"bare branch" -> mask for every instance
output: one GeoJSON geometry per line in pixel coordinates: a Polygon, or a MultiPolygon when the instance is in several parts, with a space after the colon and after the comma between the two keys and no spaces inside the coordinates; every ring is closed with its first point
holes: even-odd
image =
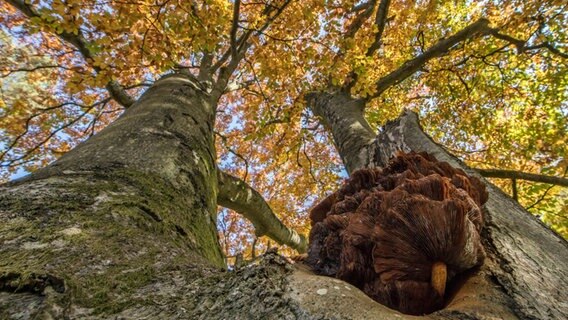
{"type": "MultiPolygon", "coordinates": [[[[490,35],[498,39],[504,40],[516,47],[519,54],[529,51],[544,48],[554,54],[563,58],[568,58],[568,53],[561,52],[558,48],[554,47],[551,43],[545,42],[527,47],[527,41],[518,39],[508,35],[500,33],[498,29],[489,27],[489,21],[485,19],[480,19],[448,38],[443,39],[415,58],[407,61],[402,66],[383,77],[376,82],[376,93],[366,99],[378,97],[389,88],[401,82],[422,68],[426,63],[432,59],[443,55],[449,51],[456,45],[461,42],[482,35],[490,35]]],[[[343,91],[347,91],[353,86],[356,81],[356,75],[352,72],[343,86],[343,91]]],[[[380,36],[383,30],[379,29],[378,37],[368,50],[366,55],[371,55],[380,45],[380,36]]],[[[382,0],[377,15],[377,21],[382,21],[378,19],[381,12],[381,6],[385,7],[385,13],[381,18],[386,19],[388,7],[388,0],[382,0]]]]}
{"type": "Polygon", "coordinates": [[[535,182],[551,184],[561,186],[568,187],[568,178],[552,176],[544,175],[529,173],[518,171],[511,170],[491,169],[476,169],[482,176],[487,177],[493,178],[514,179],[531,181],[535,182]]]}
{"type": "Polygon", "coordinates": [[[305,237],[297,233],[296,231],[286,227],[276,216],[264,199],[261,194],[240,179],[218,170],[218,180],[219,192],[217,200],[219,205],[236,211],[241,214],[253,224],[255,228],[255,232],[257,236],[266,235],[281,244],[287,245],[301,253],[306,252],[307,248],[307,242],[305,237]]]}
{"type": "Polygon", "coordinates": [[[376,82],[376,93],[366,99],[369,99],[377,97],[392,86],[398,84],[421,68],[426,63],[433,58],[441,56],[446,53],[457,44],[463,41],[473,38],[478,35],[486,34],[490,29],[488,26],[488,20],[484,19],[479,19],[455,34],[439,41],[420,55],[404,63],[402,66],[383,77],[376,82]]]}
{"type": "Polygon", "coordinates": [[[23,72],[32,72],[45,69],[57,69],[55,68],[66,70],[74,70],[74,68],[71,68],[56,64],[52,65],[41,65],[30,67],[25,67],[13,69],[1,70],[2,74],[0,74],[0,77],[4,78],[14,73],[23,72]]]}
{"type": "Polygon", "coordinates": [[[87,115],[96,107],[102,104],[106,104],[111,98],[107,98],[88,106],[86,106],[74,103],[65,103],[55,106],[43,109],[42,112],[34,114],[26,120],[24,132],[17,136],[7,148],[0,155],[0,167],[6,167],[20,165],[22,164],[22,160],[24,160],[39,148],[45,144],[59,132],[70,127],[87,115]],[[76,105],[86,109],[78,116],[75,117],[63,125],[57,128],[39,142],[36,145],[29,149],[23,154],[14,158],[6,160],[4,159],[8,154],[27,133],[29,132],[32,120],[41,115],[46,111],[60,108],[67,105],[76,105]]]}
{"type": "MultiPolygon", "coordinates": [[[[254,34],[262,34],[268,27],[282,12],[289,4],[292,0],[287,0],[282,6],[277,8],[270,6],[271,10],[265,10],[264,13],[268,15],[268,18],[264,25],[258,30],[253,29],[249,29],[238,38],[235,42],[237,49],[237,53],[244,50],[248,49],[249,45],[247,42],[250,37],[254,34]],[[271,16],[269,15],[273,12],[276,12],[271,16]]],[[[212,72],[214,72],[223,66],[231,55],[232,49],[232,45],[215,64],[211,68],[212,72]]]]}
{"type": "MultiPolygon", "coordinates": [[[[388,13],[388,9],[390,4],[390,0],[381,0],[379,7],[376,14],[375,23],[378,29],[374,41],[371,45],[367,50],[366,55],[368,56],[372,56],[376,50],[380,47],[381,43],[382,35],[384,31],[386,25],[388,13]]],[[[342,91],[349,92],[356,83],[358,79],[358,75],[354,71],[350,71],[342,87],[342,91]]],[[[372,11],[374,4],[373,6],[369,6],[370,10],[372,11]]]]}
{"type": "Polygon", "coordinates": [[[562,52],[558,49],[548,42],[544,42],[542,43],[537,45],[525,47],[524,49],[525,53],[527,51],[538,49],[541,48],[545,48],[549,50],[550,52],[559,56],[563,58],[568,58],[568,53],[564,53],[562,52]]]}
{"type": "Polygon", "coordinates": [[[245,173],[243,179],[243,181],[247,179],[249,167],[249,163],[247,159],[242,155],[238,152],[231,148],[228,144],[228,138],[220,133],[216,131],[214,131],[215,135],[219,137],[222,141],[223,145],[227,150],[229,152],[243,161],[245,166],[245,173]]]}
{"type": "MultiPolygon", "coordinates": [[[[534,207],[544,200],[549,192],[555,185],[553,184],[551,184],[541,195],[534,203],[526,207],[526,210],[528,210],[534,207]]],[[[564,171],[563,175],[565,176],[568,171],[568,166],[564,171]]]]}
{"type": "Polygon", "coordinates": [[[534,207],[540,203],[545,199],[548,194],[548,192],[556,185],[550,185],[534,203],[530,205],[525,208],[527,210],[529,210],[534,207]]]}
{"type": "MultiPolygon", "coordinates": [[[[79,29],[77,34],[66,32],[64,31],[57,34],[62,40],[76,47],[86,61],[90,63],[94,57],[92,53],[88,48],[88,42],[84,37],[81,31],[79,29]]],[[[119,83],[113,80],[106,85],[106,88],[113,99],[126,108],[130,107],[135,101],[124,89],[119,83]]],[[[41,18],[41,15],[33,8],[23,0],[8,0],[6,1],[27,16],[31,18],[41,18]]],[[[101,68],[97,66],[92,66],[96,72],[100,72],[101,68]]]]}

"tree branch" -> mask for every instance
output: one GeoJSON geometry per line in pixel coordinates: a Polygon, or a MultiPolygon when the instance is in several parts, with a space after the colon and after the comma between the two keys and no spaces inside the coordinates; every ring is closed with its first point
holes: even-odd
{"type": "Polygon", "coordinates": [[[376,82],[376,93],[367,99],[375,98],[379,96],[390,87],[399,83],[420,69],[426,63],[433,58],[441,56],[450,50],[457,44],[461,42],[475,37],[479,35],[490,35],[494,37],[508,42],[516,46],[518,54],[533,50],[543,48],[547,49],[554,54],[564,58],[568,58],[568,54],[561,51],[548,42],[543,43],[530,46],[526,45],[527,41],[522,40],[503,34],[499,33],[498,29],[489,27],[489,21],[482,18],[471,24],[448,38],[441,40],[420,55],[406,62],[397,69],[388,74],[376,82]]]}
{"type": "Polygon", "coordinates": [[[545,199],[548,193],[555,185],[550,185],[534,203],[530,205],[525,208],[526,210],[530,210],[531,209],[537,205],[545,199]]]}
{"type": "Polygon", "coordinates": [[[10,69],[0,70],[0,77],[3,78],[7,77],[14,73],[23,72],[32,72],[45,69],[53,69],[57,68],[65,70],[73,71],[75,69],[56,64],[53,65],[39,65],[31,67],[25,67],[13,69],[10,69]]]}
{"type": "Polygon", "coordinates": [[[371,6],[374,6],[375,1],[371,0],[366,2],[365,2],[358,5],[355,5],[351,8],[350,12],[356,12],[367,9],[371,6]]]}
{"type": "Polygon", "coordinates": [[[105,87],[108,91],[111,97],[121,105],[128,108],[134,104],[135,100],[132,96],[129,95],[121,84],[114,80],[110,80],[105,87]]]}
{"type": "Polygon", "coordinates": [[[233,176],[218,170],[218,182],[219,192],[217,200],[219,205],[236,211],[241,214],[253,224],[255,228],[255,232],[257,236],[266,235],[281,244],[287,245],[301,253],[307,252],[307,242],[305,237],[299,234],[294,230],[287,228],[276,216],[264,199],[261,194],[256,191],[242,180],[233,176]]]}
{"type": "Polygon", "coordinates": [[[524,180],[561,186],[568,187],[568,178],[536,174],[518,171],[511,170],[491,169],[476,169],[482,176],[491,178],[514,179],[524,180]]]}
{"type": "MultiPolygon", "coordinates": [[[[351,9],[350,13],[360,12],[353,20],[347,28],[344,38],[345,39],[353,38],[363,25],[368,19],[371,15],[373,11],[377,1],[375,0],[370,0],[366,2],[355,6],[351,9]]],[[[350,88],[356,83],[357,79],[357,75],[354,71],[350,71],[346,77],[344,83],[341,87],[342,91],[349,92],[350,88]]],[[[335,55],[333,59],[333,65],[345,54],[341,48],[335,55]]],[[[331,85],[331,78],[329,82],[331,85]]]]}
{"type": "Polygon", "coordinates": [[[232,59],[235,59],[237,55],[237,38],[236,36],[238,28],[238,24],[240,8],[240,0],[235,0],[233,14],[233,18],[232,25],[230,33],[230,43],[231,55],[232,59]]]}
{"type": "Polygon", "coordinates": [[[197,78],[200,81],[210,81],[212,80],[211,71],[212,64],[214,56],[215,55],[211,52],[205,52],[200,62],[199,68],[199,72],[197,78]]]}
{"type": "Polygon", "coordinates": [[[525,51],[536,50],[534,49],[544,48],[548,49],[551,53],[555,54],[563,58],[568,59],[568,53],[564,53],[562,52],[558,49],[548,42],[544,42],[542,43],[537,45],[525,47],[524,50],[525,51]]]}
{"type": "Polygon", "coordinates": [[[305,95],[305,102],[313,112],[315,116],[320,117],[327,130],[332,134],[334,143],[339,153],[348,172],[351,173],[358,169],[366,167],[367,152],[370,146],[375,140],[376,134],[365,118],[364,111],[366,105],[366,101],[362,99],[356,99],[344,92],[326,93],[328,92],[313,92],[305,95]]]}
{"type": "Polygon", "coordinates": [[[376,2],[376,0],[370,0],[363,12],[356,16],[352,23],[349,26],[345,35],[345,38],[352,38],[362,26],[364,23],[371,15],[374,9],[376,2]]]}
{"type": "Polygon", "coordinates": [[[261,34],[278,18],[283,11],[291,2],[291,0],[286,0],[282,6],[276,8],[270,7],[271,9],[264,11],[268,18],[259,30],[250,29],[239,37],[239,39],[235,41],[234,45],[231,40],[231,46],[215,64],[212,68],[212,72],[214,72],[220,68],[220,72],[216,82],[216,87],[219,92],[224,92],[226,86],[230,77],[240,62],[244,57],[247,50],[251,44],[248,40],[254,33],[261,34]],[[222,68],[220,67],[229,59],[227,58],[232,57],[228,65],[222,68]],[[234,47],[236,44],[236,51],[234,47]]]}
{"type": "MultiPolygon", "coordinates": [[[[367,50],[366,55],[368,56],[372,56],[376,50],[380,47],[382,35],[384,31],[386,25],[388,13],[388,9],[390,5],[390,0],[381,0],[379,7],[376,14],[375,23],[378,29],[374,41],[371,45],[367,50]]],[[[341,90],[345,92],[349,92],[356,83],[358,79],[357,73],[353,71],[350,71],[343,84],[341,90]]],[[[370,1],[366,10],[370,10],[372,12],[374,5],[376,1],[370,1]]],[[[364,16],[368,11],[364,11],[358,18],[364,16]]],[[[358,28],[362,26],[359,24],[358,28]]],[[[355,35],[353,33],[351,36],[355,35]]],[[[356,20],[354,23],[358,21],[356,20]]]]}
{"type": "Polygon", "coordinates": [[[65,103],[55,106],[46,108],[31,116],[26,120],[24,132],[18,135],[4,151],[0,155],[0,167],[6,167],[15,166],[23,164],[22,161],[29,157],[34,152],[46,143],[58,133],[63,130],[70,127],[87,115],[91,110],[100,105],[108,103],[111,98],[107,98],[88,106],[86,106],[74,103],[65,103]],[[31,123],[33,119],[43,114],[43,112],[60,108],[67,105],[74,105],[79,106],[85,109],[79,116],[75,117],[63,125],[57,128],[32,147],[26,150],[22,155],[6,160],[4,159],[14,148],[23,137],[30,132],[31,123]]]}
{"type": "Polygon", "coordinates": [[[375,23],[378,29],[377,34],[376,32],[374,41],[368,49],[366,55],[369,56],[373,55],[375,51],[379,48],[381,44],[381,40],[386,24],[388,15],[388,11],[390,4],[390,0],[381,0],[375,19],[375,23]]]}
{"type": "Polygon", "coordinates": [[[426,63],[433,58],[441,56],[447,52],[457,44],[465,40],[470,39],[478,35],[486,33],[491,29],[488,26],[488,20],[484,19],[479,19],[455,34],[447,38],[441,40],[420,55],[404,63],[402,66],[383,77],[376,82],[376,93],[368,98],[369,99],[377,97],[380,95],[390,87],[399,83],[417,71],[426,63]]]}
{"type": "Polygon", "coordinates": [[[527,41],[518,39],[508,35],[499,33],[498,29],[490,28],[487,33],[498,39],[500,39],[508,42],[516,47],[519,54],[528,51],[544,48],[548,49],[552,53],[559,56],[564,58],[568,58],[568,53],[563,53],[548,42],[545,42],[531,46],[527,46],[527,41]]]}
{"type": "MultiPolygon", "coordinates": [[[[78,30],[77,34],[66,32],[65,31],[57,34],[59,38],[75,47],[81,54],[87,63],[95,57],[88,48],[88,42],[84,37],[81,31],[78,30]]],[[[118,82],[111,80],[106,86],[106,88],[113,99],[126,108],[130,107],[135,101],[118,82]]],[[[30,18],[42,18],[40,13],[38,12],[23,0],[7,0],[11,5],[30,18]]],[[[97,73],[101,71],[101,68],[97,66],[92,66],[97,73]]]]}

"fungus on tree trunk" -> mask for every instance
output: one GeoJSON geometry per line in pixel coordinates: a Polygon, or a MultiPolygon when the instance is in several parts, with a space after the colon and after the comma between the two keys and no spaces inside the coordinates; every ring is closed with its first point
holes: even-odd
{"type": "Polygon", "coordinates": [[[452,279],[457,274],[482,264],[485,255],[480,236],[483,220],[481,206],[487,201],[488,195],[483,182],[444,162],[439,162],[428,153],[399,153],[384,169],[362,169],[354,172],[342,187],[311,210],[310,215],[312,227],[307,262],[317,273],[342,279],[358,287],[375,300],[387,306],[409,314],[427,314],[443,307],[446,282],[452,279]]]}

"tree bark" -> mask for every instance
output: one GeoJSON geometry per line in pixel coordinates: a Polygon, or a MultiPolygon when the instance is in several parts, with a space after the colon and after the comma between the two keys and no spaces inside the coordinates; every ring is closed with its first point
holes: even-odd
{"type": "MultiPolygon", "coordinates": [[[[489,260],[483,269],[489,272],[487,280],[499,286],[513,303],[510,308],[519,318],[542,319],[568,319],[568,293],[565,289],[568,284],[568,243],[498,188],[485,180],[489,195],[489,199],[485,206],[486,212],[485,245],[489,252],[489,260]]],[[[469,168],[457,158],[451,155],[424,133],[419,124],[417,114],[407,111],[397,120],[388,124],[375,143],[377,151],[374,163],[379,166],[385,164],[389,156],[400,150],[425,151],[435,156],[438,160],[449,162],[452,166],[462,168],[470,175],[483,179],[479,173],[469,168]]]]}
{"type": "MultiPolygon", "coordinates": [[[[456,318],[489,318],[494,314],[499,314],[501,318],[542,319],[564,319],[568,317],[568,293],[564,289],[568,284],[568,245],[566,241],[544,225],[536,218],[491,183],[484,180],[491,196],[485,206],[487,224],[484,229],[484,243],[489,256],[482,268],[463,280],[462,286],[455,286],[454,296],[444,310],[438,311],[435,315],[451,315],[454,311],[456,318]]],[[[350,149],[350,154],[359,156],[342,157],[350,173],[361,167],[382,167],[399,151],[425,151],[435,156],[438,160],[449,162],[452,166],[462,168],[469,174],[483,179],[480,174],[473,170],[451,155],[424,133],[420,127],[417,115],[411,112],[406,112],[400,118],[387,124],[372,143],[350,149]]],[[[345,113],[341,119],[329,117],[342,107],[333,103],[313,108],[315,114],[320,116],[329,127],[341,128],[341,124],[360,120],[361,115],[348,119],[345,113]]],[[[335,143],[339,145],[356,138],[356,133],[351,136],[349,130],[344,130],[342,135],[334,135],[335,143]]],[[[346,99],[343,93],[335,94],[346,99]]],[[[331,93],[320,94],[328,97],[331,93]]]]}
{"type": "Polygon", "coordinates": [[[261,194],[256,191],[243,181],[229,174],[219,171],[218,178],[219,194],[217,200],[218,204],[224,207],[232,209],[242,215],[254,225],[255,231],[255,235],[259,237],[265,235],[281,244],[287,245],[301,253],[307,252],[307,241],[305,236],[299,234],[294,230],[288,228],[279,220],[261,194]]]}
{"type": "Polygon", "coordinates": [[[334,143],[339,153],[348,172],[352,172],[358,169],[368,166],[370,146],[375,139],[375,135],[363,114],[365,106],[365,101],[360,99],[356,99],[342,92],[336,93],[310,93],[305,97],[313,112],[322,119],[324,125],[328,131],[332,133],[334,143]]]}
{"type": "MultiPolygon", "coordinates": [[[[88,319],[415,319],[377,304],[354,287],[339,280],[315,275],[273,253],[266,254],[256,263],[231,271],[225,269],[215,230],[215,216],[217,201],[217,174],[213,146],[213,126],[216,98],[208,95],[189,77],[174,75],[159,81],[116,122],[51,165],[25,178],[0,187],[0,319],[63,318],[88,319]]],[[[483,267],[468,274],[449,287],[449,302],[445,308],[426,317],[432,319],[563,319],[567,317],[568,248],[565,241],[549,230],[497,189],[488,184],[491,193],[487,208],[488,221],[484,235],[489,257],[483,267]]],[[[390,124],[376,137],[365,123],[361,108],[353,110],[353,99],[344,94],[340,97],[327,96],[331,104],[320,103],[320,114],[331,129],[341,155],[350,171],[363,166],[381,166],[398,150],[428,151],[441,160],[466,168],[421,131],[415,115],[410,113],[390,124]]]]}
{"type": "Polygon", "coordinates": [[[164,279],[173,270],[180,270],[193,266],[224,267],[216,229],[216,170],[213,138],[214,100],[196,86],[190,78],[180,75],[173,75],[160,80],[114,123],[49,166],[27,177],[0,187],[0,292],[0,305],[10,311],[21,307],[22,312],[32,312],[29,301],[20,299],[13,292],[38,293],[40,298],[33,300],[39,314],[46,312],[57,318],[79,312],[78,308],[104,313],[118,311],[145,298],[144,290],[157,279],[164,279]]]}

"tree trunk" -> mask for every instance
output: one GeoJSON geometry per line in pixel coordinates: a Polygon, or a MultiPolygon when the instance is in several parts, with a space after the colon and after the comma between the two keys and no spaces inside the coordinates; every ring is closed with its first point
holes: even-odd
{"type": "MultiPolygon", "coordinates": [[[[489,252],[489,259],[480,272],[486,274],[484,280],[491,284],[497,285],[512,303],[509,307],[519,318],[550,319],[568,319],[568,293],[565,289],[568,285],[568,243],[498,188],[485,180],[490,197],[485,206],[485,216],[487,221],[484,231],[485,246],[489,252]]],[[[392,154],[398,150],[427,151],[441,161],[445,161],[456,167],[460,167],[469,174],[482,179],[481,175],[469,168],[458,159],[452,156],[425,134],[420,127],[417,115],[407,111],[403,116],[387,125],[384,132],[380,134],[375,144],[377,152],[373,162],[377,165],[383,165],[392,154]]],[[[506,299],[498,303],[507,303],[506,299]]],[[[490,298],[493,303],[498,300],[490,298]]]]}
{"type": "Polygon", "coordinates": [[[2,186],[0,190],[0,290],[6,292],[24,292],[38,294],[32,297],[1,293],[0,305],[9,311],[33,312],[32,307],[42,308],[42,303],[58,315],[88,308],[96,312],[113,313],[148,297],[144,292],[153,282],[169,278],[170,272],[196,266],[210,266],[223,267],[224,261],[218,242],[216,227],[216,171],[213,138],[214,100],[201,90],[187,77],[175,75],[160,80],[114,123],[49,166],[25,178],[2,186]]]}
{"type": "Polygon", "coordinates": [[[331,93],[311,93],[305,96],[315,114],[320,116],[327,128],[332,134],[335,145],[339,153],[348,172],[352,172],[358,169],[369,166],[369,156],[368,151],[371,151],[370,146],[375,139],[375,135],[370,126],[364,117],[363,113],[365,106],[365,101],[360,99],[354,99],[342,92],[333,94],[331,93]]]}
{"type": "MultiPolygon", "coordinates": [[[[187,76],[175,75],[160,80],[113,124],[51,165],[23,179],[0,186],[0,319],[59,318],[189,319],[413,319],[376,303],[354,287],[336,279],[316,276],[270,252],[256,263],[233,271],[225,270],[215,228],[215,215],[217,199],[217,177],[212,134],[216,101],[187,76]]],[[[566,242],[554,234],[497,189],[489,185],[491,194],[487,209],[490,220],[485,229],[486,247],[490,254],[484,266],[453,284],[447,308],[428,316],[433,319],[563,319],[567,317],[568,253],[566,242]]],[[[338,103],[321,103],[319,113],[332,129],[336,144],[350,172],[364,166],[380,166],[397,150],[427,151],[456,166],[464,166],[421,132],[414,114],[408,114],[387,126],[376,140],[358,107],[359,116],[349,106],[362,103],[345,96],[325,98],[338,103]]]]}
{"type": "MultiPolygon", "coordinates": [[[[496,187],[486,181],[476,172],[451,155],[424,133],[420,127],[417,115],[411,112],[406,112],[400,118],[387,124],[372,142],[361,143],[359,148],[351,148],[349,157],[342,157],[346,163],[351,172],[362,167],[382,167],[399,151],[425,151],[435,156],[438,160],[447,162],[486,182],[490,196],[485,206],[487,224],[484,229],[484,244],[488,252],[488,258],[483,266],[452,285],[450,298],[447,307],[433,315],[454,318],[481,318],[564,319],[568,318],[568,293],[564,289],[568,284],[568,245],[566,241],[544,225],[536,218],[496,187]]],[[[363,121],[363,107],[358,115],[347,120],[345,112],[340,118],[332,116],[345,106],[360,100],[347,97],[342,93],[316,93],[310,95],[310,104],[315,113],[323,118],[325,124],[332,130],[343,130],[333,134],[337,147],[355,138],[350,132],[351,128],[341,125],[345,123],[363,121]],[[326,103],[322,106],[321,101],[336,101],[341,98],[342,103],[326,103]]]]}

